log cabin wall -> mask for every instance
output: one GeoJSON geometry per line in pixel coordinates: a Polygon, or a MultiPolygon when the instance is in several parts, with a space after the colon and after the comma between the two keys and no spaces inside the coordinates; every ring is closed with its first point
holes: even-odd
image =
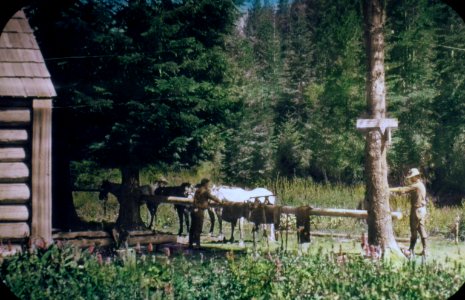
{"type": "Polygon", "coordinates": [[[56,94],[43,58],[32,30],[23,11],[19,11],[8,21],[0,36],[0,240],[12,243],[14,249],[30,241],[43,240],[48,244],[52,243],[51,226],[51,209],[52,205],[51,186],[51,121],[52,99],[56,94]]]}
{"type": "Polygon", "coordinates": [[[21,243],[30,236],[30,206],[31,202],[30,181],[30,173],[31,141],[30,137],[31,127],[31,110],[27,101],[15,101],[11,99],[2,99],[0,106],[0,239],[21,243]]]}

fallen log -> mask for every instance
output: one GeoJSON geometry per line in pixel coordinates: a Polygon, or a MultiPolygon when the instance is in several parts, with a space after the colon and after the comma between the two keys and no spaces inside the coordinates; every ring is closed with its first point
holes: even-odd
{"type": "MultiPolygon", "coordinates": [[[[327,208],[317,208],[313,207],[310,211],[310,215],[322,216],[341,217],[350,217],[355,218],[366,219],[368,215],[366,210],[343,209],[327,208]]],[[[155,201],[161,203],[167,203],[185,205],[193,205],[193,200],[189,198],[166,196],[151,195],[149,196],[142,196],[142,200],[149,201],[155,201]]],[[[289,214],[295,214],[297,207],[287,206],[282,206],[282,213],[289,214]]],[[[394,220],[398,220],[402,219],[402,212],[391,212],[391,215],[394,220]]],[[[210,206],[221,206],[221,204],[211,203],[210,206]]]]}
{"type": "MultiPolygon", "coordinates": [[[[102,247],[110,246],[114,244],[114,239],[108,233],[101,231],[95,232],[79,232],[61,233],[53,235],[55,242],[59,241],[64,244],[81,247],[97,246],[102,247]]],[[[177,239],[177,235],[167,234],[157,234],[155,233],[149,234],[146,232],[136,232],[135,236],[131,234],[128,238],[128,246],[135,246],[138,244],[143,245],[151,243],[153,244],[176,243],[177,239]]]]}
{"type": "MultiPolygon", "coordinates": [[[[340,238],[355,239],[359,238],[358,234],[357,236],[352,234],[342,233],[321,232],[319,231],[312,231],[310,232],[311,236],[322,237],[331,237],[340,238]]],[[[394,239],[398,242],[408,242],[411,240],[408,238],[397,237],[394,239]]]]}
{"type": "Polygon", "coordinates": [[[75,232],[58,232],[52,235],[53,239],[69,239],[88,238],[108,238],[112,236],[107,232],[103,231],[77,231],[75,232]]]}
{"type": "MultiPolygon", "coordinates": [[[[362,219],[366,219],[369,213],[365,210],[344,209],[326,208],[315,208],[315,207],[310,210],[310,215],[322,216],[343,217],[349,217],[362,219]]],[[[403,217],[401,212],[391,212],[392,219],[399,220],[403,217]]],[[[283,213],[292,213],[297,208],[286,206],[282,208],[283,213]]]]}

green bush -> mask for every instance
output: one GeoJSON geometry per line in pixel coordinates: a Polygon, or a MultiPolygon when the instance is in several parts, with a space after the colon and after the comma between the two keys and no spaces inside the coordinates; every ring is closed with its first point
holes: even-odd
{"type": "Polygon", "coordinates": [[[190,299],[445,299],[459,289],[465,275],[465,270],[460,262],[451,266],[432,261],[423,265],[413,262],[395,265],[387,261],[372,261],[350,253],[343,263],[336,259],[337,254],[319,249],[303,256],[296,256],[291,254],[265,255],[238,254],[230,252],[225,255],[219,254],[200,253],[189,256],[178,256],[170,258],[156,255],[140,256],[135,261],[112,258],[110,262],[99,260],[98,255],[71,248],[60,249],[54,246],[47,251],[20,254],[5,260],[1,269],[1,278],[20,299],[157,299],[161,298],[190,299]]]}
{"type": "Polygon", "coordinates": [[[118,260],[107,262],[105,258],[99,261],[98,254],[90,254],[87,250],[83,251],[67,247],[61,249],[53,245],[48,251],[40,250],[32,253],[26,252],[12,257],[4,261],[1,271],[1,277],[14,294],[21,299],[137,299],[150,298],[154,295],[163,295],[170,276],[170,266],[156,261],[147,262],[140,259],[135,267],[118,260]]]}

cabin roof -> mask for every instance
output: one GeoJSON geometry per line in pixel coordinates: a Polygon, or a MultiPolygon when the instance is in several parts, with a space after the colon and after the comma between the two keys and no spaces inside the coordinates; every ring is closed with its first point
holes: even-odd
{"type": "Polygon", "coordinates": [[[0,35],[0,97],[50,98],[56,96],[56,92],[52,83],[50,74],[45,64],[44,59],[38,45],[33,32],[23,11],[20,10],[9,20],[0,35]]]}

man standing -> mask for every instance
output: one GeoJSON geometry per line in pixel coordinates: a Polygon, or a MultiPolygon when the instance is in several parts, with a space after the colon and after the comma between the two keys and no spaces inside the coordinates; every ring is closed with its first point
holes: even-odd
{"type": "Polygon", "coordinates": [[[426,243],[427,235],[425,226],[426,216],[426,189],[420,177],[420,173],[417,168],[411,168],[406,178],[410,183],[410,185],[403,187],[390,188],[390,192],[409,193],[411,203],[410,220],[410,225],[411,235],[409,251],[413,256],[418,233],[419,231],[423,248],[422,255],[426,257],[426,250],[427,246],[426,243]]]}
{"type": "Polygon", "coordinates": [[[222,203],[218,198],[211,194],[209,186],[210,180],[204,177],[201,181],[194,195],[193,206],[195,207],[191,213],[191,218],[192,222],[189,234],[189,248],[192,248],[194,243],[196,243],[198,248],[200,247],[200,235],[202,231],[204,215],[204,210],[209,208],[209,200],[212,200],[217,203],[222,203]]]}

